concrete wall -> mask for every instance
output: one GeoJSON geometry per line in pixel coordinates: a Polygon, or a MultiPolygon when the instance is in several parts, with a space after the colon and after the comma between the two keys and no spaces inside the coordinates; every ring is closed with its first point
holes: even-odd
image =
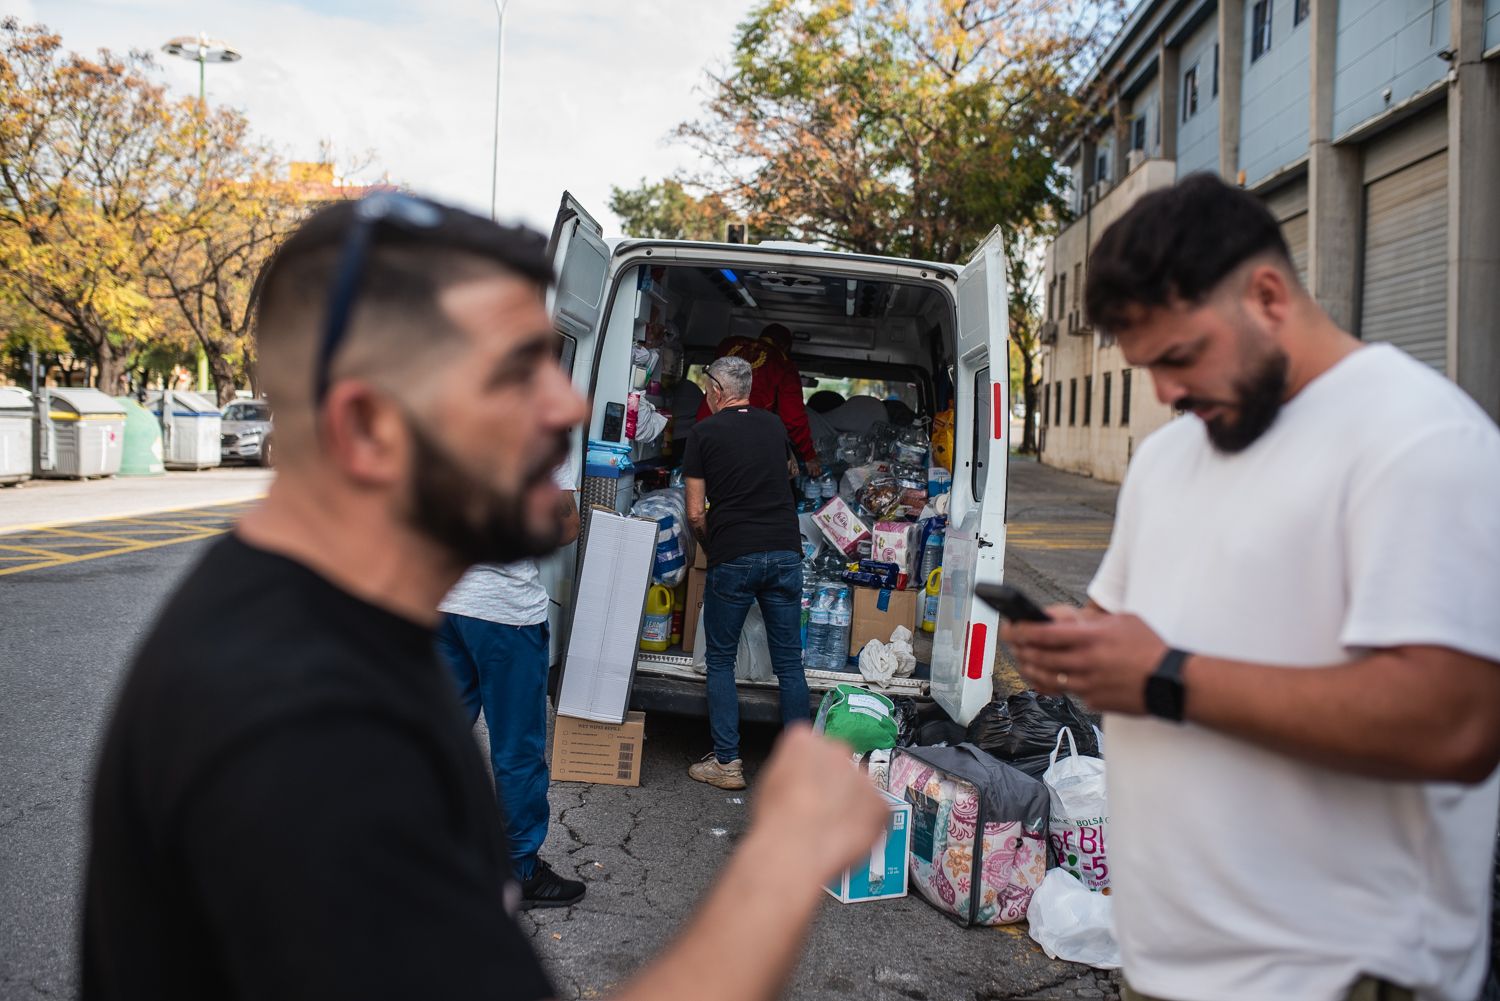
{"type": "Polygon", "coordinates": [[[1217,37],[1216,19],[1210,18],[1184,42],[1179,59],[1179,76],[1196,62],[1199,68],[1199,111],[1193,118],[1183,123],[1179,112],[1177,165],[1179,177],[1200,170],[1217,171],[1218,165],[1219,99],[1213,93],[1213,52],[1217,37]]]}
{"type": "Polygon", "coordinates": [[[1419,93],[1445,77],[1449,66],[1436,55],[1451,45],[1449,0],[1361,0],[1339,4],[1333,133],[1335,138],[1362,122],[1419,93]]]}
{"type": "Polygon", "coordinates": [[[1131,105],[1132,120],[1131,129],[1132,144],[1134,135],[1134,119],[1143,116],[1146,120],[1145,151],[1148,157],[1159,155],[1161,150],[1161,121],[1160,81],[1158,76],[1133,98],[1131,105]]]}
{"type": "Polygon", "coordinates": [[[1251,185],[1307,152],[1309,112],[1309,55],[1310,17],[1294,26],[1294,0],[1275,0],[1272,6],[1271,47],[1252,63],[1252,4],[1245,4],[1245,32],[1240,147],[1240,163],[1246,174],[1246,183],[1251,185]]]}

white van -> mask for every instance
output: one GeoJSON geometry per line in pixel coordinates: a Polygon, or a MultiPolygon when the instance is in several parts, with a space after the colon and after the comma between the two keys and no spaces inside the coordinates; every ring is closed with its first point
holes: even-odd
{"type": "MultiPolygon", "coordinates": [[[[1007,297],[999,234],[992,234],[966,266],[823,251],[812,246],[784,243],[748,245],[642,239],[604,240],[600,225],[566,193],[550,241],[558,281],[550,306],[575,387],[591,401],[591,420],[574,434],[572,465],[581,472],[588,440],[602,438],[632,389],[632,352],[652,314],[670,319],[680,335],[689,364],[707,364],[721,339],[733,335],[758,336],[765,325],[778,321],[794,333],[793,359],[805,377],[882,379],[914,389],[913,410],[931,418],[939,384],[951,384],[955,411],[954,469],[938,619],[929,654],[923,634],[917,676],[899,681],[887,692],[933,699],[958,722],[966,723],[992,698],[992,669],[998,645],[996,612],[973,597],[976,583],[1000,583],[1003,573],[1009,400],[1007,297]]],[[[706,715],[706,685],[689,652],[678,648],[658,653],[640,650],[632,693],[634,708],[706,715]]],[[[565,656],[577,554],[572,545],[546,562],[542,573],[553,601],[554,664],[565,656]]],[[[776,686],[740,682],[742,720],[779,720],[776,686]]],[[[857,672],[807,671],[814,700],[839,681],[861,681],[857,672]]]]}

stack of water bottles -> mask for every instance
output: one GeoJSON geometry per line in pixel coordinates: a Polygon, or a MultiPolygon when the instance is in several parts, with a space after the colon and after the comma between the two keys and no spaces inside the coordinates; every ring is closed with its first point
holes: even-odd
{"type": "Polygon", "coordinates": [[[853,612],[852,594],[848,585],[835,582],[821,581],[804,588],[810,592],[807,636],[804,645],[804,666],[810,669],[835,671],[845,669],[848,661],[853,612]]]}

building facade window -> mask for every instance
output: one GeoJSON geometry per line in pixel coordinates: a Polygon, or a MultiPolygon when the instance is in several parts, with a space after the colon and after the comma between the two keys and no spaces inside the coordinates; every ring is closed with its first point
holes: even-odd
{"type": "Polygon", "coordinates": [[[1110,178],[1110,161],[1108,150],[1099,152],[1096,167],[1096,174],[1095,178],[1096,182],[1107,182],[1110,178]]]}
{"type": "Polygon", "coordinates": [[[1084,382],[1083,426],[1089,426],[1091,422],[1093,376],[1086,376],[1084,382]]]}
{"type": "Polygon", "coordinates": [[[1251,61],[1255,61],[1271,49],[1272,37],[1272,13],[1271,0],[1257,0],[1252,9],[1251,52],[1251,61]]]}
{"type": "Polygon", "coordinates": [[[1121,409],[1119,423],[1121,427],[1130,425],[1131,397],[1132,370],[1126,369],[1121,371],[1121,409]]]}
{"type": "Polygon", "coordinates": [[[1076,310],[1079,305],[1079,298],[1081,293],[1082,277],[1082,262],[1074,264],[1072,308],[1076,310]]]}
{"type": "Polygon", "coordinates": [[[1111,407],[1112,373],[1106,372],[1102,376],[1102,395],[1101,426],[1109,426],[1111,417],[1111,407]]]}
{"type": "Polygon", "coordinates": [[[1310,13],[1311,0],[1295,0],[1294,5],[1294,26],[1299,25],[1309,17],[1310,13]]]}
{"type": "Polygon", "coordinates": [[[1061,380],[1057,380],[1054,384],[1055,390],[1054,418],[1053,423],[1057,426],[1062,426],[1063,385],[1061,380]]]}
{"type": "Polygon", "coordinates": [[[1219,90],[1220,64],[1220,47],[1216,41],[1213,48],[1213,75],[1211,85],[1211,96],[1217,97],[1219,90]]]}
{"type": "Polygon", "coordinates": [[[1056,298],[1057,288],[1057,280],[1055,278],[1049,282],[1048,290],[1047,309],[1047,320],[1056,320],[1057,306],[1056,298]]]}
{"type": "Polygon", "coordinates": [[[1075,426],[1077,422],[1077,379],[1072,377],[1069,381],[1069,426],[1075,426]]]}
{"type": "Polygon", "coordinates": [[[1133,127],[1132,150],[1144,151],[1146,146],[1147,123],[1145,115],[1139,115],[1134,120],[1133,127]]]}
{"type": "MultiPolygon", "coordinates": [[[[1068,307],[1067,300],[1067,275],[1065,271],[1059,276],[1058,293],[1058,319],[1062,320],[1065,316],[1068,307]]],[[[1071,332],[1071,327],[1067,327],[1068,331],[1071,332]]]]}
{"type": "Polygon", "coordinates": [[[1196,63],[1184,73],[1182,89],[1182,120],[1185,122],[1191,119],[1198,112],[1198,67],[1196,63]]]}

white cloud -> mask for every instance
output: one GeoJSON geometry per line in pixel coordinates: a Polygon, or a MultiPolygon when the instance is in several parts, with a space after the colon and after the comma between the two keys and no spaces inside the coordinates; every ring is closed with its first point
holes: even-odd
{"type": "MultiPolygon", "coordinates": [[[[156,49],[170,37],[202,31],[228,40],[245,55],[240,64],[207,67],[209,100],[238,106],[289,158],[312,158],[324,138],[346,153],[373,150],[378,166],[413,187],[487,213],[490,199],[496,23],[493,0],[279,0],[0,0],[0,9],[58,30],[69,49],[156,49]]],[[[703,71],[728,57],[735,25],[751,7],[751,0],[659,0],[630,6],[597,0],[511,0],[507,14],[499,201],[500,214],[548,228],[562,189],[570,189],[610,227],[617,224],[604,207],[611,184],[627,185],[694,165],[690,151],[663,142],[674,125],[699,113],[703,71]]],[[[181,93],[197,93],[197,67],[163,55],[161,78],[181,93]]]]}

